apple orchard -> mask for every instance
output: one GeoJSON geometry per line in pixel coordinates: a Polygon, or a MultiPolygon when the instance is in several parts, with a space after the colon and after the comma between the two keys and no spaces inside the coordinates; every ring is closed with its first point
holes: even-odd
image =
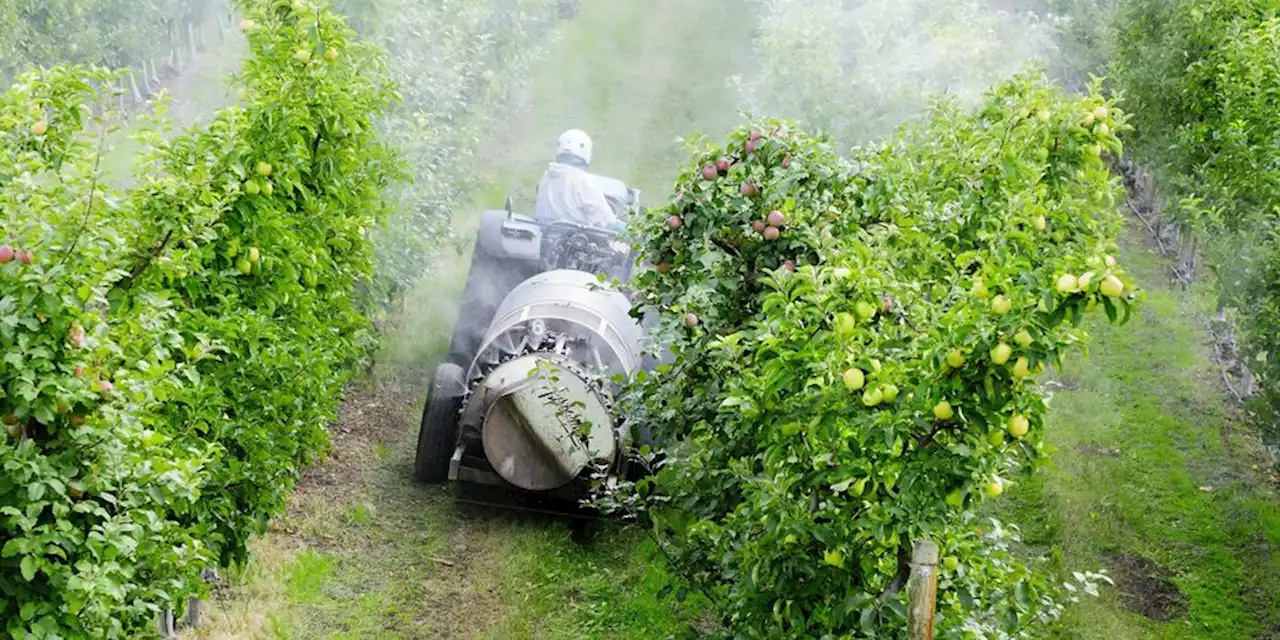
{"type": "MultiPolygon", "coordinates": [[[[719,604],[732,631],[751,637],[880,637],[905,632],[904,582],[912,540],[932,539],[944,550],[939,626],[947,636],[998,637],[1058,615],[1066,598],[1059,566],[1013,555],[1016,529],[975,517],[976,506],[1046,458],[1042,442],[1046,404],[1037,380],[1084,339],[1079,321],[1095,309],[1123,324],[1140,296],[1112,255],[1122,220],[1114,204],[1120,188],[1102,157],[1105,151],[1117,152],[1125,117],[1094,90],[1071,98],[1039,76],[1027,73],[998,86],[973,113],[940,101],[925,120],[883,143],[838,156],[829,143],[784,121],[762,120],[733,132],[722,145],[701,141],[668,206],[650,211],[634,232],[653,269],[638,277],[637,309],[661,312],[659,335],[675,357],[638,381],[626,399],[628,418],[651,429],[666,451],[649,457],[658,472],[601,499],[606,508],[647,514],[685,587],[699,589],[719,604]]],[[[1084,572],[1074,578],[1088,591],[1101,576],[1084,572]]]]}
{"type": "MultiPolygon", "coordinates": [[[[931,539],[944,550],[938,630],[946,637],[1004,637],[1060,614],[1070,586],[1088,591],[1102,577],[1016,554],[1017,529],[976,515],[979,506],[1044,461],[1045,399],[1038,382],[1087,338],[1079,323],[1091,311],[1125,323],[1142,296],[1116,259],[1118,185],[1103,157],[1118,152],[1127,117],[1093,89],[1070,97],[1037,75],[1024,74],[994,88],[976,110],[940,101],[925,118],[881,143],[838,155],[830,142],[781,120],[758,120],[731,133],[721,145],[700,140],[667,205],[650,210],[632,228],[651,270],[637,277],[634,310],[660,312],[656,338],[674,357],[630,386],[621,403],[630,421],[651,430],[664,449],[644,454],[656,473],[600,498],[601,505],[650,519],[683,592],[694,588],[713,599],[728,630],[743,637],[891,637],[905,629],[904,577],[912,540],[931,539]]],[[[377,125],[397,97],[379,48],[359,43],[341,18],[308,0],[268,3],[237,1],[252,55],[242,73],[245,103],[169,140],[146,130],[132,188],[117,191],[101,180],[101,130],[108,125],[85,106],[102,101],[93,88],[120,81],[103,69],[57,68],[24,74],[0,104],[0,220],[1,420],[0,523],[8,536],[0,553],[0,619],[13,637],[130,637],[152,627],[155,615],[207,590],[200,570],[245,561],[248,539],[280,511],[298,472],[324,448],[342,387],[376,344],[372,321],[391,286],[419,273],[446,211],[464,201],[443,165],[473,138],[477,123],[396,158],[396,136],[427,139],[420,128],[377,125]],[[401,240],[374,253],[375,229],[401,240]],[[410,188],[398,182],[412,171],[424,184],[410,188]]],[[[400,44],[412,62],[409,102],[439,100],[458,112],[496,91],[463,95],[475,78],[437,63],[437,50],[400,44]]],[[[386,39],[418,43],[416,14],[383,28],[386,39]]],[[[521,2],[529,12],[550,2],[521,2]]]]}

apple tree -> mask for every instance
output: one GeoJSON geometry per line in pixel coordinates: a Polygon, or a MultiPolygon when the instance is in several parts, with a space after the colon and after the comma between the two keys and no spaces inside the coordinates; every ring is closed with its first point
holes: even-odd
{"type": "MultiPolygon", "coordinates": [[[[1015,554],[1016,528],[976,517],[975,510],[1043,461],[1046,405],[1036,381],[1087,337],[1078,324],[1092,310],[1124,323],[1141,296],[1113,255],[1122,218],[1114,205],[1120,190],[1102,156],[1119,150],[1125,116],[1095,92],[1071,98],[1036,73],[1025,73],[990,90],[977,108],[968,112],[953,101],[936,102],[927,118],[880,144],[855,149],[847,158],[786,120],[759,120],[732,132],[722,144],[699,142],[668,206],[651,209],[635,229],[645,258],[657,267],[638,276],[635,313],[657,312],[656,344],[669,354],[651,375],[641,375],[624,400],[629,421],[650,430],[661,447],[652,476],[600,498],[606,507],[646,513],[680,580],[715,599],[734,637],[900,637],[905,630],[904,584],[912,541],[931,538],[943,549],[939,621],[942,637],[1004,637],[1059,615],[1063,602],[1061,567],[1015,554]]],[[[1080,573],[1072,587],[1092,590],[1099,575],[1080,573]]]]}
{"type": "Polygon", "coordinates": [[[373,121],[395,97],[380,50],[356,40],[341,18],[316,1],[240,2],[251,54],[240,72],[245,106],[221,110],[206,124],[166,137],[156,128],[143,129],[131,187],[113,189],[100,166],[104,140],[116,120],[88,117],[111,73],[99,68],[59,67],[25,73],[0,99],[0,419],[6,427],[0,438],[0,636],[23,638],[132,638],[153,635],[155,615],[201,593],[200,570],[245,561],[248,540],[279,512],[302,467],[324,451],[343,387],[375,343],[371,320],[378,300],[370,231],[388,215],[387,187],[404,174],[397,159],[376,134],[373,121]]]}
{"type": "Polygon", "coordinates": [[[0,80],[6,84],[30,67],[69,64],[103,65],[109,68],[140,67],[144,61],[168,55],[177,38],[186,37],[182,33],[185,24],[199,20],[207,10],[226,10],[227,0],[11,0],[0,5],[0,40],[5,41],[6,54],[0,61],[0,80]]]}
{"type": "Polygon", "coordinates": [[[1241,361],[1252,373],[1256,383],[1253,407],[1269,443],[1280,448],[1280,283],[1280,254],[1276,231],[1280,208],[1280,97],[1273,89],[1280,81],[1280,21],[1275,16],[1280,5],[1269,0],[1161,2],[1133,0],[1124,5],[1117,18],[1116,52],[1111,67],[1112,81],[1133,114],[1134,132],[1131,147],[1135,159],[1153,171],[1165,203],[1161,213],[1183,230],[1192,262],[1202,255],[1219,290],[1219,308],[1225,321],[1241,323],[1241,361]]]}

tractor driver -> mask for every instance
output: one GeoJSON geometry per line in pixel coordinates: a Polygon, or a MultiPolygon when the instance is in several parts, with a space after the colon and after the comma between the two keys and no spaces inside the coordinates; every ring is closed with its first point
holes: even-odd
{"type": "Polygon", "coordinates": [[[537,188],[535,208],[535,220],[542,223],[564,220],[584,225],[621,231],[623,223],[618,219],[603,192],[588,175],[587,170],[591,162],[593,146],[592,140],[584,131],[572,129],[562,133],[558,140],[555,159],[544,173],[537,188]]]}

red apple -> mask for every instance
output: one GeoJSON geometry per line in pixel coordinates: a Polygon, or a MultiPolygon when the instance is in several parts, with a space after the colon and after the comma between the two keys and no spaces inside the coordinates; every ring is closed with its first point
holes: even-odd
{"type": "Polygon", "coordinates": [[[741,195],[745,197],[753,197],[758,193],[758,189],[753,182],[744,182],[740,188],[741,195]]]}
{"type": "Polygon", "coordinates": [[[31,253],[27,251],[23,250],[18,250],[16,253],[16,257],[18,261],[24,265],[31,265],[34,259],[31,253]]]}
{"type": "Polygon", "coordinates": [[[16,255],[15,251],[11,246],[5,245],[0,245],[0,264],[5,264],[13,260],[16,255]]]}
{"type": "Polygon", "coordinates": [[[697,326],[699,320],[696,314],[691,313],[685,316],[685,325],[690,328],[697,326]]]}
{"type": "Polygon", "coordinates": [[[773,241],[777,240],[780,236],[780,230],[776,227],[770,227],[765,228],[762,235],[765,239],[769,241],[773,241]]]}
{"type": "Polygon", "coordinates": [[[758,130],[753,130],[750,135],[750,141],[754,142],[758,140],[762,137],[762,133],[758,130]]]}
{"type": "Polygon", "coordinates": [[[756,148],[756,144],[754,140],[746,142],[745,149],[746,154],[751,154],[755,152],[756,148]]]}
{"type": "Polygon", "coordinates": [[[770,227],[781,227],[785,221],[785,217],[783,213],[775,210],[768,215],[767,222],[770,227]]]}
{"type": "Polygon", "coordinates": [[[81,365],[77,365],[74,370],[74,376],[78,378],[83,377],[84,373],[84,367],[81,365]]]}
{"type": "Polygon", "coordinates": [[[714,180],[718,176],[718,172],[715,166],[709,165],[704,167],[702,171],[703,178],[706,180],[714,180]]]}
{"type": "Polygon", "coordinates": [[[788,156],[783,159],[781,165],[783,169],[789,168],[791,162],[791,158],[788,156]]]}
{"type": "Polygon", "coordinates": [[[729,163],[726,159],[722,159],[717,162],[717,167],[718,171],[722,172],[726,172],[729,168],[729,163]]]}
{"type": "Polygon", "coordinates": [[[676,215],[671,215],[667,220],[667,224],[670,229],[674,230],[679,228],[682,224],[682,219],[676,215]]]}
{"type": "Polygon", "coordinates": [[[765,229],[767,225],[764,220],[754,220],[752,223],[752,229],[758,233],[762,233],[765,229]]]}
{"type": "Polygon", "coordinates": [[[792,260],[786,260],[783,264],[784,269],[789,272],[795,272],[795,266],[792,260]]]}

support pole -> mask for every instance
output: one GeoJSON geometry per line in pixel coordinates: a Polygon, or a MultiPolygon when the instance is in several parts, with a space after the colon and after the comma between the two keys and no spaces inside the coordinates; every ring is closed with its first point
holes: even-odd
{"type": "MultiPolygon", "coordinates": [[[[135,105],[139,106],[144,103],[143,97],[141,91],[137,82],[137,78],[133,70],[130,70],[128,76],[130,87],[130,91],[135,105]]],[[[144,73],[144,82],[145,80],[145,71],[144,73]]]]}
{"type": "Polygon", "coordinates": [[[936,598],[939,552],[937,545],[930,541],[916,541],[913,551],[910,576],[908,583],[909,605],[909,640],[933,640],[936,605],[936,598]]]}

